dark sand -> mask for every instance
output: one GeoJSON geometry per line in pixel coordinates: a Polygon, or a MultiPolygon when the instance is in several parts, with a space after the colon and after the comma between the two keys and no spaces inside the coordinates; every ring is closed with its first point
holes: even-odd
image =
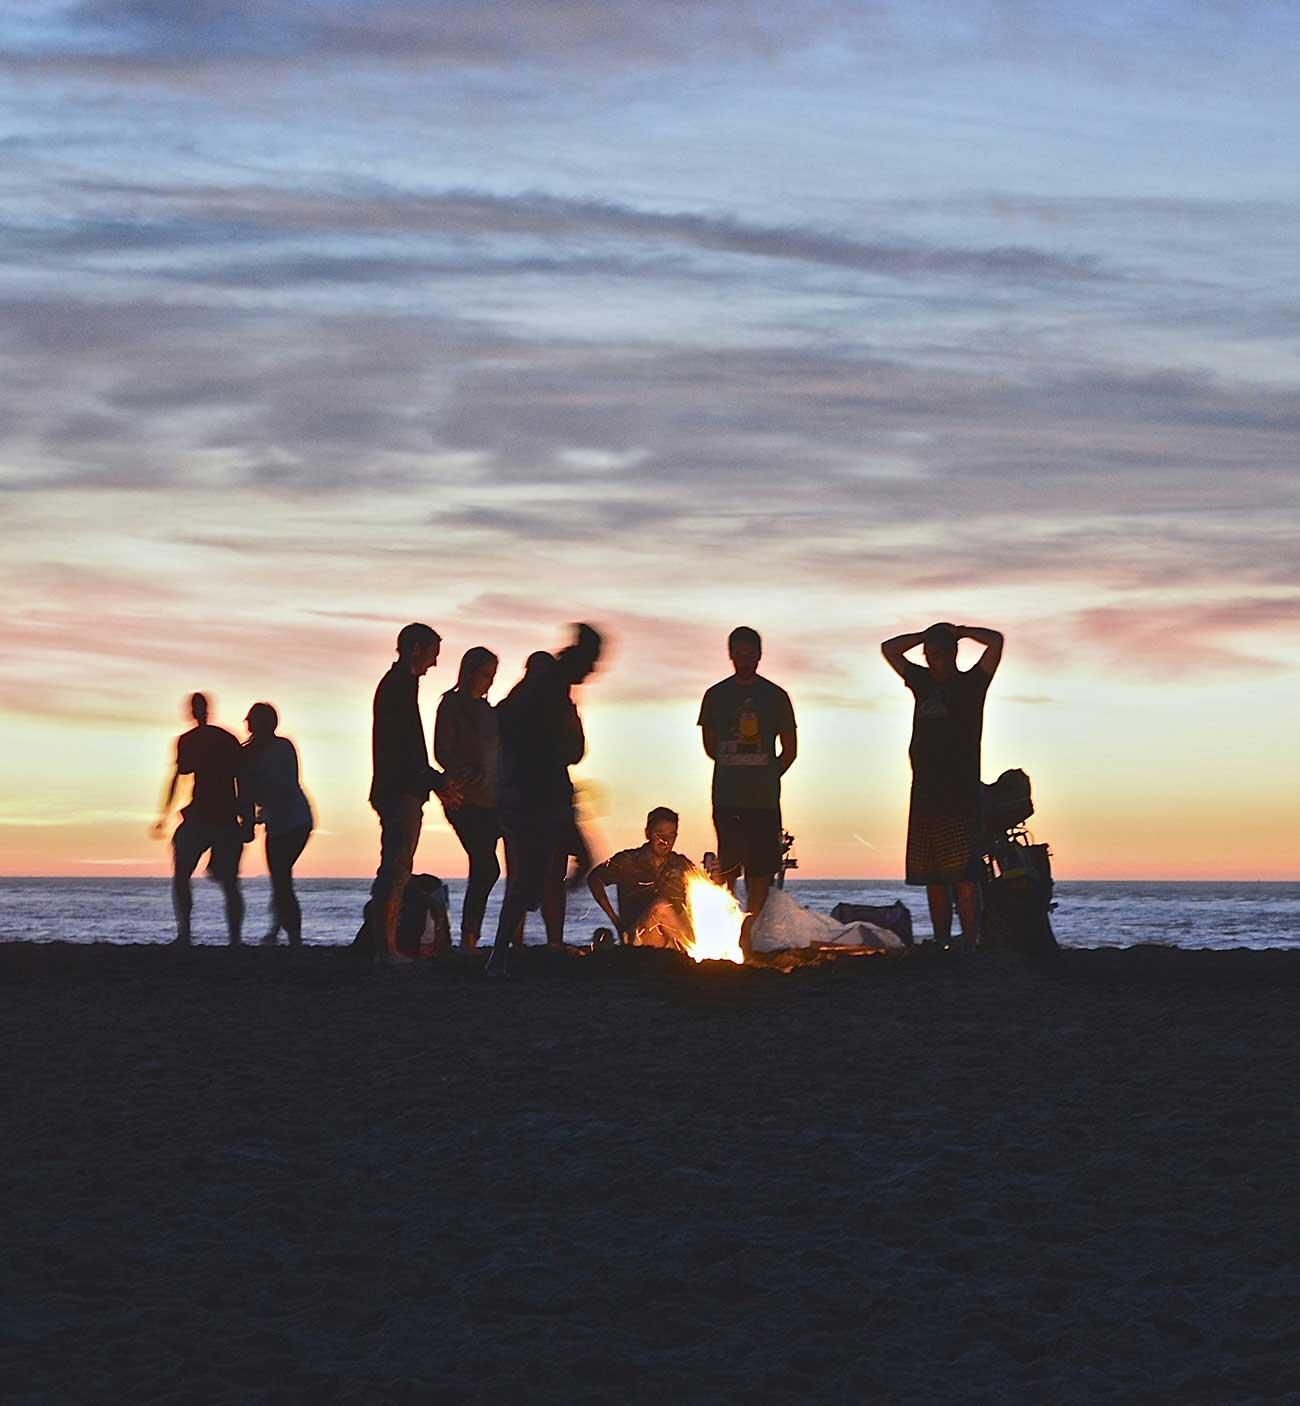
{"type": "Polygon", "coordinates": [[[356,967],[346,952],[12,946],[0,947],[6,1092],[0,1161],[6,1215],[0,1380],[5,1400],[566,1400],[1293,1401],[1300,1390],[1295,1121],[1300,953],[1071,952],[1046,971],[1005,959],[851,959],[791,972],[689,967],[656,952],[534,961],[520,980],[491,985],[458,959],[400,972],[356,967]]]}

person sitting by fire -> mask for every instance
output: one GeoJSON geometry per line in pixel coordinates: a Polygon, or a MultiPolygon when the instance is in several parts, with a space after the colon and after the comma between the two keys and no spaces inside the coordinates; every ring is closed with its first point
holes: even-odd
{"type": "Polygon", "coordinates": [[[697,870],[692,861],[674,850],[679,828],[679,815],[665,806],[649,811],[645,828],[646,844],[621,851],[590,871],[588,885],[597,903],[610,918],[623,943],[654,947],[685,949],[690,943],[690,930],[686,897],[687,877],[697,870]],[[617,912],[610,902],[606,888],[616,885],[618,898],[617,912]]]}

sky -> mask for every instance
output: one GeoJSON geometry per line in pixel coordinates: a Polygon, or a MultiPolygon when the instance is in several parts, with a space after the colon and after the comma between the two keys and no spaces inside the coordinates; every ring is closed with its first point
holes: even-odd
{"type": "MultiPolygon", "coordinates": [[[[427,723],[465,648],[484,643],[500,654],[499,699],[534,649],[560,647],[579,618],[602,626],[612,647],[580,697],[590,748],[576,775],[598,852],[634,844],[651,805],[678,808],[688,854],[710,846],[709,771],[695,724],[700,694],[729,671],[724,638],[741,622],[764,634],[764,672],[792,694],[801,738],[783,801],[805,876],[897,878],[903,871],[911,700],[878,655],[882,638],[941,619],[1003,629],[1008,649],[988,701],[983,772],[1026,768],[1058,874],[1076,878],[1300,878],[1295,719],[1300,713],[1300,299],[1296,278],[1299,4],[1099,3],[1067,16],[1032,0],[782,0],[372,0],[18,0],[0,13],[0,696],[7,766],[0,784],[0,874],[165,874],[167,847],[149,838],[189,691],[211,693],[215,719],[240,734],[251,702],[270,699],[299,748],[320,824],[298,872],[356,876],[374,869],[378,829],[367,804],[370,698],[402,623],[423,619],[444,635],[443,662],[421,685],[427,723]]],[[[464,860],[433,802],[419,867],[453,877],[464,860]]]]}

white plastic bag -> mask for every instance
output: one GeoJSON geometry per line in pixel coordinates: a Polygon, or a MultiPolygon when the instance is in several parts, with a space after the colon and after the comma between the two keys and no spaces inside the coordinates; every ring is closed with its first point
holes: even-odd
{"type": "Polygon", "coordinates": [[[753,926],[751,937],[754,952],[772,952],[826,945],[865,947],[887,952],[902,951],[906,944],[890,930],[863,922],[842,925],[828,915],[803,908],[786,891],[774,888],[769,894],[762,910],[753,926]]]}

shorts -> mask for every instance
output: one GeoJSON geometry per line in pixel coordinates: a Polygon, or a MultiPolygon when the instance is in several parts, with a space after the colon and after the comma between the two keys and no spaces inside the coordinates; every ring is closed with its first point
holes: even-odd
{"type": "Polygon", "coordinates": [[[718,867],[722,876],[729,881],[741,873],[757,878],[775,876],[781,868],[782,854],[782,823],[779,809],[715,806],[713,813],[718,849],[718,867]]]}
{"type": "Polygon", "coordinates": [[[945,885],[978,880],[982,872],[982,857],[973,841],[978,826],[966,817],[918,814],[914,812],[909,818],[906,853],[906,883],[911,886],[945,885]]]}
{"type": "Polygon", "coordinates": [[[219,880],[225,882],[237,878],[244,842],[240,827],[236,824],[220,825],[184,817],[172,836],[174,871],[177,875],[187,876],[192,874],[203,854],[210,850],[210,871],[219,880]]]}

